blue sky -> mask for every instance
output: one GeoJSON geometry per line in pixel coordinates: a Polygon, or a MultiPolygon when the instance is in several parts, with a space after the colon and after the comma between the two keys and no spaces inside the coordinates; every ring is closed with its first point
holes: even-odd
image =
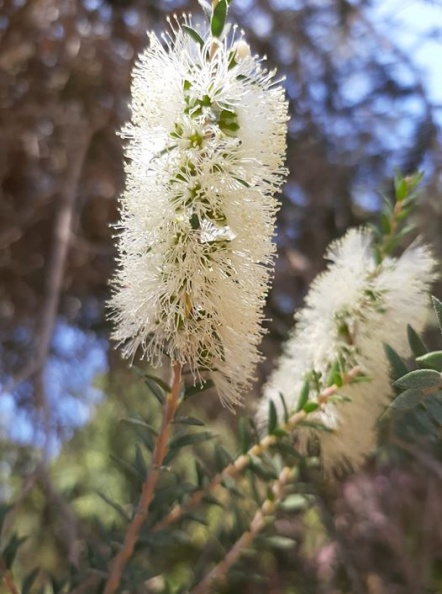
{"type": "Polygon", "coordinates": [[[390,0],[382,2],[377,2],[372,8],[377,28],[385,32],[387,39],[392,38],[395,44],[399,45],[410,58],[410,60],[418,66],[422,77],[422,81],[427,89],[432,102],[442,107],[442,2],[438,1],[408,0],[390,0]],[[432,38],[432,33],[436,33],[440,29],[438,38],[432,38]]]}

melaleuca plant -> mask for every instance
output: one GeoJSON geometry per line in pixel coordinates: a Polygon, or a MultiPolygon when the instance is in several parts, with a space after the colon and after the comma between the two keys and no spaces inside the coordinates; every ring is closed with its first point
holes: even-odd
{"type": "Polygon", "coordinates": [[[376,427],[378,419],[393,397],[388,364],[383,345],[387,343],[401,356],[408,357],[412,352],[407,340],[407,324],[411,324],[420,333],[426,322],[429,304],[429,290],[435,277],[436,263],[428,247],[416,240],[398,258],[392,254],[400,241],[411,229],[406,220],[417,199],[416,188],[422,176],[418,175],[409,178],[397,177],[394,206],[387,200],[379,228],[351,229],[343,238],[331,244],[325,256],[331,262],[326,270],[314,281],[306,298],[305,307],[296,314],[296,325],[278,365],[266,385],[258,416],[258,423],[266,423],[269,402],[273,402],[280,414],[283,406],[281,396],[290,411],[297,410],[301,404],[308,407],[317,406],[317,397],[343,373],[357,366],[364,379],[363,383],[342,387],[339,392],[341,402],[330,402],[319,408],[314,417],[321,425],[321,431],[300,431],[297,436],[304,441],[312,437],[320,441],[322,463],[328,471],[337,465],[349,464],[353,467],[360,466],[376,442],[376,427]]]}
{"type": "Polygon", "coordinates": [[[133,72],[131,120],[121,132],[126,141],[126,188],[121,198],[121,221],[118,239],[120,265],[113,283],[114,293],[110,305],[115,323],[114,339],[124,344],[124,353],[131,358],[140,349],[150,363],[158,365],[165,355],[182,366],[188,366],[197,382],[207,375],[212,379],[223,403],[229,406],[239,403],[252,378],[259,357],[257,347],[262,335],[262,312],[273,261],[274,246],[272,240],[278,203],[274,197],[285,176],[286,125],[288,104],[274,71],[265,70],[262,59],[252,54],[242,34],[224,26],[227,6],[224,0],[214,9],[210,24],[196,27],[189,16],[170,22],[171,30],[159,37],[153,32],[149,34],[149,47],[139,57],[133,72]]]}
{"type": "MultiPolygon", "coordinates": [[[[130,121],[122,131],[126,146],[126,186],[120,201],[119,260],[110,307],[115,324],[114,336],[129,358],[139,354],[156,366],[169,359],[172,370],[170,383],[148,372],[137,370],[150,391],[145,410],[121,419],[133,432],[133,454],[112,457],[134,486],[122,502],[101,492],[102,501],[114,511],[112,523],[97,518],[90,533],[81,536],[81,553],[61,581],[35,568],[16,587],[12,567],[24,538],[5,529],[0,558],[0,571],[8,594],[28,594],[36,584],[42,593],[147,592],[206,594],[231,586],[236,593],[259,574],[250,571],[243,554],[290,550],[296,545],[292,537],[277,533],[278,520],[319,508],[317,494],[306,481],[306,469],[319,465],[326,476],[339,465],[361,466],[376,443],[377,421],[384,411],[414,410],[441,422],[441,352],[428,352],[419,337],[427,318],[430,288],[435,276],[435,261],[430,249],[418,240],[397,256],[397,249],[411,228],[405,223],[416,201],[419,176],[395,178],[395,200],[386,202],[379,227],[351,229],[327,249],[328,268],[314,281],[279,362],[264,387],[256,416],[240,418],[234,447],[226,448],[227,436],[217,437],[193,409],[191,397],[214,386],[227,407],[240,403],[255,373],[264,301],[273,263],[275,214],[279,205],[274,197],[283,182],[287,104],[280,82],[252,53],[243,36],[226,25],[228,2],[221,0],[208,8],[208,24],[199,26],[188,16],[174,21],[165,35],[149,34],[149,45],[134,67],[130,121]],[[420,369],[409,372],[403,360],[413,352],[420,369]],[[320,445],[319,461],[308,454],[311,441],[320,445]],[[189,372],[193,382],[183,383],[183,372],[189,372]],[[392,389],[389,362],[396,380],[392,389]]],[[[441,324],[442,304],[436,298],[433,302],[441,324]]]]}

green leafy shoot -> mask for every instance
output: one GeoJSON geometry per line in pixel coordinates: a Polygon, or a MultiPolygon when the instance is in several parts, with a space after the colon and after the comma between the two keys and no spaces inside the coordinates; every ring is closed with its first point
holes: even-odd
{"type": "Polygon", "coordinates": [[[413,224],[406,223],[416,204],[419,195],[417,189],[423,177],[423,173],[417,172],[409,176],[404,176],[398,172],[395,177],[394,182],[394,198],[393,203],[389,197],[384,197],[384,206],[380,216],[380,220],[379,225],[372,228],[376,238],[374,249],[376,259],[379,265],[385,257],[391,255],[399,245],[403,238],[412,232],[415,228],[413,224]]]}

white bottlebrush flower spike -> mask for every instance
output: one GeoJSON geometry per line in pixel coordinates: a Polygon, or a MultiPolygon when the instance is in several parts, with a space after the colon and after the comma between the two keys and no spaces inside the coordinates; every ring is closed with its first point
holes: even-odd
{"type": "Polygon", "coordinates": [[[164,352],[173,360],[189,365],[197,380],[201,369],[209,371],[223,402],[230,405],[241,401],[241,394],[250,381],[259,358],[257,348],[262,332],[260,325],[274,250],[272,240],[277,202],[274,197],[284,178],[284,167],[287,106],[282,88],[275,79],[275,73],[265,70],[256,56],[252,56],[243,36],[235,33],[221,40],[196,32],[188,17],[160,39],[151,32],[149,48],[139,58],[133,73],[131,119],[122,132],[127,139],[126,188],[121,198],[120,266],[114,281],[115,291],[110,304],[116,324],[114,338],[125,343],[125,354],[132,357],[140,345],[149,360],[156,364],[164,352]]]}
{"type": "MultiPolygon", "coordinates": [[[[338,392],[352,400],[347,403],[329,403],[313,418],[333,431],[316,433],[320,440],[323,465],[326,470],[346,462],[355,467],[360,465],[374,444],[374,430],[377,419],[391,399],[392,393],[388,362],[384,353],[383,344],[390,344],[402,357],[410,356],[406,328],[409,323],[419,333],[423,328],[428,311],[430,283],[434,280],[435,261],[425,246],[416,244],[407,249],[400,258],[386,258],[378,267],[374,258],[371,233],[366,229],[348,231],[344,238],[331,244],[326,256],[331,262],[327,270],[315,279],[307,298],[305,307],[296,315],[297,325],[274,372],[265,388],[258,415],[261,424],[265,424],[269,406],[269,400],[273,400],[282,418],[281,393],[291,411],[296,410],[301,390],[306,377],[310,377],[311,400],[329,384],[333,366],[339,365],[345,372],[357,365],[370,381],[344,386],[338,392]]],[[[306,430],[300,430],[301,439],[309,438],[306,430]]]]}

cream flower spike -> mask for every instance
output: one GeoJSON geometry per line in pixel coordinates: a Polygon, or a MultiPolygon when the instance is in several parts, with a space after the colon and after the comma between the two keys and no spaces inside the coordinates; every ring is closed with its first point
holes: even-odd
{"type": "Polygon", "coordinates": [[[160,38],[153,32],[149,33],[149,47],[141,55],[133,71],[131,119],[121,133],[126,139],[126,186],[120,202],[119,268],[113,281],[114,291],[110,304],[116,327],[113,337],[124,345],[124,354],[132,358],[140,346],[145,358],[158,365],[163,354],[190,367],[196,381],[202,381],[201,372],[209,372],[223,403],[230,407],[241,402],[259,359],[257,347],[263,333],[261,326],[263,307],[273,263],[274,246],[272,240],[278,203],[274,197],[285,177],[286,126],[288,107],[283,90],[273,72],[264,69],[261,60],[251,54],[242,34],[235,29],[221,39],[212,38],[209,32],[193,26],[191,18],[176,19],[170,32],[160,38]]]}
{"type": "Polygon", "coordinates": [[[388,365],[383,346],[389,343],[403,358],[410,355],[406,326],[410,323],[418,333],[423,330],[428,311],[430,286],[435,278],[436,262],[427,248],[417,243],[408,248],[399,258],[386,258],[379,267],[376,263],[372,248],[372,234],[366,229],[352,229],[341,239],[331,244],[326,256],[331,262],[326,271],[317,277],[310,290],[304,307],[296,316],[296,327],[286,345],[277,367],[264,388],[264,394],[258,413],[258,421],[261,426],[266,426],[269,406],[269,400],[273,400],[281,419],[283,414],[280,394],[283,395],[289,410],[296,410],[301,389],[307,376],[314,374],[320,391],[326,388],[333,366],[339,361],[346,372],[356,365],[371,381],[343,386],[338,393],[351,399],[348,403],[330,404],[311,417],[333,431],[314,432],[302,429],[298,434],[303,442],[313,436],[320,440],[322,462],[326,473],[338,465],[349,464],[353,467],[360,466],[375,443],[375,423],[393,396],[388,365]]]}

